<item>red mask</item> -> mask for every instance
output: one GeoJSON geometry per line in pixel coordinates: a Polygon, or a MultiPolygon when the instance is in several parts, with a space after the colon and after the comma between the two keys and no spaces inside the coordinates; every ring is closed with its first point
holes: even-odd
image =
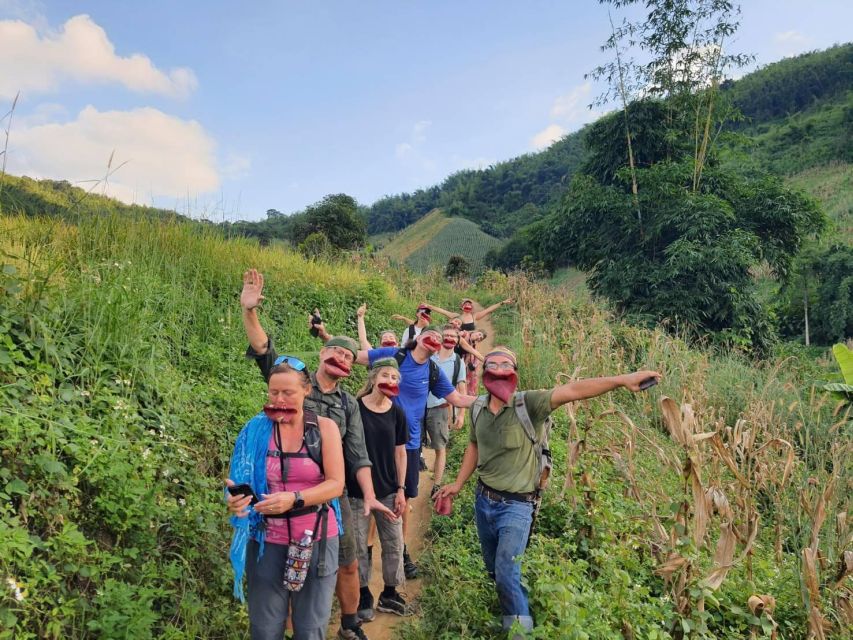
{"type": "Polygon", "coordinates": [[[385,340],[380,343],[382,348],[383,347],[397,347],[398,345],[397,341],[395,340],[385,340]]]}
{"type": "Polygon", "coordinates": [[[276,423],[285,422],[289,422],[298,411],[294,408],[276,404],[268,404],[263,407],[264,414],[271,420],[276,423]]]}
{"type": "Polygon", "coordinates": [[[516,371],[493,371],[485,370],[482,377],[484,387],[493,395],[504,402],[508,402],[518,385],[518,377],[516,371]]]}
{"type": "Polygon", "coordinates": [[[443,346],[448,349],[453,349],[456,345],[456,341],[452,339],[444,339],[442,343],[443,346]]]}
{"type": "Polygon", "coordinates": [[[399,386],[395,384],[381,382],[377,384],[377,387],[384,396],[391,398],[399,396],[399,386]]]}
{"type": "Polygon", "coordinates": [[[473,305],[469,303],[466,303],[462,305],[462,310],[465,312],[471,312],[473,309],[473,305]]]}
{"type": "Polygon", "coordinates": [[[441,342],[431,336],[427,336],[422,339],[422,344],[429,350],[433,352],[437,352],[441,347],[441,342]]]}
{"type": "Polygon", "coordinates": [[[330,356],[323,361],[326,368],[326,373],[333,377],[339,378],[348,377],[351,372],[351,365],[336,356],[330,356]]]}

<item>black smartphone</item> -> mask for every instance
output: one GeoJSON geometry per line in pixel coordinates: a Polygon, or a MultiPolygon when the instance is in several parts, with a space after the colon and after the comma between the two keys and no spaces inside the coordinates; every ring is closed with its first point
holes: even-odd
{"type": "Polygon", "coordinates": [[[322,319],[319,313],[319,310],[315,308],[312,314],[311,319],[311,327],[309,331],[310,335],[314,337],[318,337],[319,331],[315,326],[322,324],[322,319]]]}
{"type": "Polygon", "coordinates": [[[654,386],[658,383],[658,379],[654,377],[650,377],[641,381],[639,385],[639,390],[644,390],[648,389],[653,386],[654,386]]]}
{"type": "Polygon", "coordinates": [[[251,485],[245,483],[227,487],[229,493],[233,496],[251,496],[252,499],[250,503],[252,505],[256,504],[259,500],[252,489],[251,485]]]}

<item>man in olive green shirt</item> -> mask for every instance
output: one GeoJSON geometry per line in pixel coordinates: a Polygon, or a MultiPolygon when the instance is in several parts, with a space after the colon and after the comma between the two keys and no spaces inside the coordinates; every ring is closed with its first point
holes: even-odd
{"type": "MultiPolygon", "coordinates": [[[[482,553],[488,573],[495,581],[503,616],[503,627],[508,630],[516,621],[526,630],[532,630],[533,621],[529,611],[527,592],[521,582],[521,556],[526,548],[533,514],[535,492],[538,484],[539,464],[533,443],[527,435],[515,407],[517,376],[517,357],[507,347],[496,347],[485,357],[483,383],[488,392],[485,404],[475,418],[473,413],[469,440],[456,481],[441,488],[434,497],[436,501],[455,497],[475,469],[479,469],[475,514],[482,553]]],[[[640,371],[631,374],[580,380],[546,390],[524,392],[524,405],[538,441],[542,437],[545,420],[553,410],[566,403],[598,396],[621,387],[636,392],[659,379],[661,375],[653,371],[640,371]]]]}

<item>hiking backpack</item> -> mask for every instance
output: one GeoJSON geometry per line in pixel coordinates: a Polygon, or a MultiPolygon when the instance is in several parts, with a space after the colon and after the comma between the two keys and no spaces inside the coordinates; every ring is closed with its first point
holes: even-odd
{"type": "MultiPolygon", "coordinates": [[[[437,364],[430,358],[428,359],[429,367],[429,390],[432,392],[439,380],[440,370],[437,364]]],[[[401,366],[406,357],[409,352],[410,351],[404,348],[400,348],[393,356],[399,366],[401,366]]]]}
{"type": "Polygon", "coordinates": [[[410,324],[407,329],[407,332],[408,336],[404,343],[405,344],[415,339],[415,328],[416,330],[415,324],[410,324]]]}
{"type": "MultiPolygon", "coordinates": [[[[514,395],[513,404],[516,415],[523,428],[525,434],[533,446],[533,453],[537,462],[538,479],[535,492],[539,497],[547,487],[552,467],[552,458],[549,446],[549,437],[554,423],[550,414],[543,423],[543,431],[541,439],[537,439],[534,426],[525,405],[525,392],[518,392],[514,395]]],[[[480,395],[472,406],[472,426],[476,424],[477,419],[488,401],[489,395],[480,395]]]]}
{"type": "Polygon", "coordinates": [[[303,439],[310,459],[318,465],[321,473],[324,473],[322,457],[322,439],[319,427],[317,414],[311,410],[303,409],[303,439]]]}

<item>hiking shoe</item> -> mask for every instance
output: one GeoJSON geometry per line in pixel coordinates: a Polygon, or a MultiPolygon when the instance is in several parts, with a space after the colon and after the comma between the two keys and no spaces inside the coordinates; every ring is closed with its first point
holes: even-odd
{"type": "Polygon", "coordinates": [[[419,573],[417,565],[414,563],[408,553],[409,552],[404,552],[403,562],[404,570],[404,574],[407,579],[413,579],[417,578],[419,573]]]}
{"type": "Polygon", "coordinates": [[[421,453],[419,460],[419,470],[422,471],[427,471],[428,467],[425,459],[423,455],[421,453]]]}
{"type": "Polygon", "coordinates": [[[374,599],[369,589],[365,587],[361,589],[357,613],[360,619],[364,622],[369,622],[375,619],[374,604],[374,599]]]}
{"type": "Polygon", "coordinates": [[[369,640],[368,636],[364,632],[360,625],[353,629],[345,629],[342,627],[339,628],[337,636],[337,640],[369,640]]]}
{"type": "Polygon", "coordinates": [[[405,601],[400,594],[395,591],[393,595],[380,594],[378,601],[377,609],[382,612],[395,614],[401,616],[411,615],[405,601]]]}

